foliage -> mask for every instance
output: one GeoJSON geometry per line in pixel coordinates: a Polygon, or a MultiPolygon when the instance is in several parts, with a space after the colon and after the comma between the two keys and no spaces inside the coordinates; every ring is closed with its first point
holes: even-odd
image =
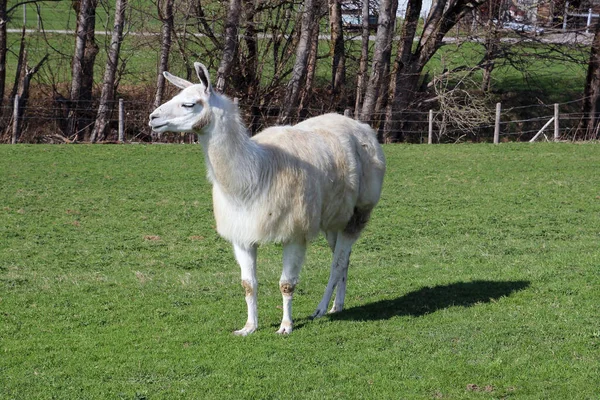
{"type": "Polygon", "coordinates": [[[330,255],[324,239],[310,246],[294,306],[296,329],[288,338],[274,334],[281,316],[279,289],[281,247],[264,245],[259,252],[259,332],[245,339],[230,334],[245,322],[243,292],[230,246],[214,233],[210,194],[199,146],[0,146],[0,349],[0,398],[124,398],[459,398],[594,398],[600,385],[600,329],[598,325],[600,210],[600,175],[593,173],[599,162],[598,144],[506,144],[493,145],[384,146],[389,166],[382,200],[352,256],[346,312],[314,321],[307,320],[320,298],[327,280],[330,255]]]}

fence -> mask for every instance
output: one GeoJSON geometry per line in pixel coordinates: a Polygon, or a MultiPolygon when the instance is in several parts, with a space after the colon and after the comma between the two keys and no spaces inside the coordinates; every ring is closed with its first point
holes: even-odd
{"type": "Polygon", "coordinates": [[[565,8],[563,17],[563,21],[562,30],[566,31],[569,19],[569,17],[577,17],[586,19],[586,33],[588,33],[592,22],[592,18],[598,18],[600,15],[593,13],[592,8],[589,8],[586,13],[582,12],[570,12],[569,9],[570,4],[567,0],[565,3],[565,8]]]}
{"type": "MultiPolygon", "coordinates": [[[[391,132],[391,137],[400,138],[404,141],[417,143],[479,142],[532,141],[544,138],[548,140],[568,140],[585,138],[577,135],[577,128],[584,116],[580,111],[583,98],[570,102],[558,104],[538,104],[504,108],[499,102],[496,106],[493,120],[488,124],[481,124],[471,131],[467,131],[448,124],[441,118],[443,110],[414,111],[401,121],[395,121],[404,126],[401,132],[391,132]]],[[[14,127],[10,120],[8,100],[4,101],[4,117],[0,122],[1,142],[8,143],[24,142],[33,143],[69,143],[74,139],[65,135],[65,122],[69,111],[64,99],[46,100],[45,103],[29,105],[23,114],[20,138],[15,134],[14,127]]],[[[120,99],[113,104],[114,110],[105,142],[115,143],[130,142],[158,142],[193,143],[197,140],[194,135],[167,134],[160,137],[153,135],[148,125],[148,116],[152,109],[151,101],[120,99]]],[[[265,106],[259,109],[256,105],[244,104],[243,98],[239,103],[243,117],[252,131],[257,132],[265,127],[276,124],[279,108],[265,106]]],[[[81,130],[90,130],[95,121],[95,113],[89,111],[96,108],[88,107],[88,114],[83,116],[81,130]]],[[[301,119],[329,112],[327,108],[306,108],[301,119]]],[[[382,134],[383,114],[374,117],[369,123],[382,134]]],[[[354,115],[353,110],[346,110],[346,114],[354,115]]]]}

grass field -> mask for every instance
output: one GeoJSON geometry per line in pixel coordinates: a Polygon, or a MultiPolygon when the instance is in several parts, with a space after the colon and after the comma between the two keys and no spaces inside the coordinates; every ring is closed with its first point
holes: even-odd
{"type": "Polygon", "coordinates": [[[200,146],[0,146],[0,399],[270,399],[357,398],[382,399],[598,399],[600,383],[600,174],[599,144],[506,144],[493,145],[387,146],[388,171],[382,200],[368,229],[353,250],[345,312],[313,321],[308,320],[323,292],[328,274],[329,250],[322,238],[311,245],[294,304],[295,331],[285,338],[275,334],[281,317],[279,283],[281,248],[275,244],[259,250],[259,331],[244,339],[230,334],[246,321],[243,291],[230,246],[214,233],[211,202],[200,146]]]}

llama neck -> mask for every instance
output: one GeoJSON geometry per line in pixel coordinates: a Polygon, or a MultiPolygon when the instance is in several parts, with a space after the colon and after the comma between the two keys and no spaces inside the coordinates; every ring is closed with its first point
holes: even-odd
{"type": "Polygon", "coordinates": [[[247,129],[242,122],[236,106],[232,104],[225,104],[230,107],[213,108],[213,116],[209,133],[200,136],[205,153],[209,180],[220,187],[222,191],[232,197],[243,201],[253,196],[259,187],[259,179],[264,168],[266,158],[265,151],[261,146],[250,139],[247,129]]]}

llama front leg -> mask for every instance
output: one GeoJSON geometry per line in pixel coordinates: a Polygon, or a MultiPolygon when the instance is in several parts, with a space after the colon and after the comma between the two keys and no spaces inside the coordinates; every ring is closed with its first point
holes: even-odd
{"type": "Polygon", "coordinates": [[[258,285],[256,275],[256,260],[257,248],[255,245],[248,248],[234,244],[234,251],[236,259],[241,269],[241,273],[242,285],[245,290],[245,299],[247,304],[248,314],[247,322],[243,328],[234,332],[235,335],[241,336],[245,336],[253,332],[257,329],[258,325],[257,298],[257,293],[258,285]]]}
{"type": "Polygon", "coordinates": [[[331,312],[338,312],[342,310],[344,304],[348,266],[352,246],[357,238],[339,231],[335,244],[335,249],[333,253],[333,259],[331,267],[329,280],[323,296],[311,318],[318,318],[322,316],[326,313],[334,291],[337,287],[336,299],[331,312]]]}
{"type": "Polygon", "coordinates": [[[292,316],[292,301],[293,295],[304,260],[306,251],[306,243],[287,243],[283,249],[283,271],[279,282],[283,300],[283,316],[279,330],[276,332],[279,334],[288,334],[292,332],[293,325],[292,316]]]}

